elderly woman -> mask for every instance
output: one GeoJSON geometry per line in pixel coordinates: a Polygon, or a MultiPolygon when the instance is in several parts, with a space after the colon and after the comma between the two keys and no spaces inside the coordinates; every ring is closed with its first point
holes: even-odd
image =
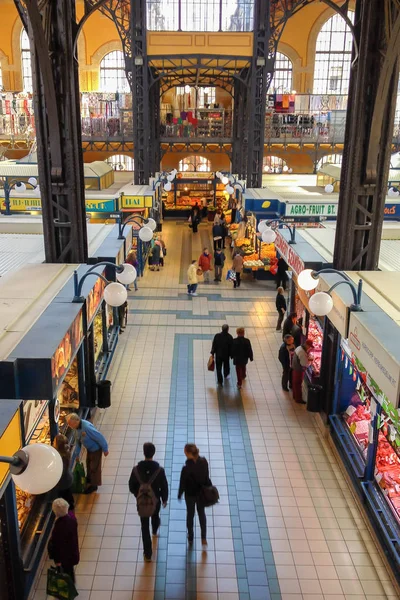
{"type": "Polygon", "coordinates": [[[56,566],[60,566],[71,578],[75,582],[74,566],[78,565],[80,557],[79,554],[78,531],[77,521],[73,512],[69,512],[69,505],[67,501],[62,498],[58,498],[52,502],[52,509],[56,518],[52,533],[48,545],[48,550],[49,558],[55,562],[56,566]]]}

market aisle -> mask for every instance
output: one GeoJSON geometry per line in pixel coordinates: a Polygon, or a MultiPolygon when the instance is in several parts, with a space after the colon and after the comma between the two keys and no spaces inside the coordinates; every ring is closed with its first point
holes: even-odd
{"type": "MultiPolygon", "coordinates": [[[[163,234],[168,250],[165,269],[154,273],[147,271],[136,292],[130,294],[129,326],[121,337],[112,366],[112,408],[98,416],[102,431],[110,441],[110,453],[104,464],[104,484],[96,495],[79,497],[77,512],[82,543],[81,562],[77,569],[77,583],[81,600],[395,600],[396,592],[329,448],[320,439],[313,416],[280,390],[280,373],[276,357],[279,339],[274,330],[276,319],[273,288],[250,280],[234,292],[229,283],[200,285],[198,298],[187,298],[184,276],[191,258],[197,258],[210,232],[203,225],[195,239],[184,225],[166,224],[163,234]],[[142,443],[151,440],[157,447],[156,458],[165,466],[172,491],[168,508],[162,512],[161,532],[151,564],[143,564],[139,522],[134,499],[130,496],[127,484],[133,464],[142,458],[142,443]],[[176,501],[179,476],[184,460],[183,445],[193,440],[210,462],[212,479],[221,493],[221,503],[208,511],[208,550],[202,552],[197,529],[195,547],[190,551],[186,544],[184,503],[176,501]],[[212,338],[226,320],[232,328],[243,324],[253,344],[255,360],[249,368],[249,375],[240,394],[233,376],[221,391],[216,388],[214,375],[205,369],[212,338]]],[[[34,600],[46,599],[44,574],[34,600]]]]}

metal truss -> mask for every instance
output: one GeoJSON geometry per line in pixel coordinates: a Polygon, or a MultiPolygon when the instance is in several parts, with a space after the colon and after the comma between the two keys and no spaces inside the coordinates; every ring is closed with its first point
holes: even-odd
{"type": "Polygon", "coordinates": [[[106,141],[90,139],[92,140],[83,140],[82,145],[83,152],[91,151],[102,152],[113,152],[111,153],[128,152],[133,155],[134,146],[132,141],[114,141],[108,140],[106,141]]]}
{"type": "Polygon", "coordinates": [[[185,153],[189,152],[195,154],[199,153],[220,154],[227,154],[230,158],[232,155],[232,144],[229,142],[225,143],[221,142],[216,143],[203,141],[196,142],[179,140],[174,142],[170,141],[166,142],[162,141],[160,145],[161,149],[161,159],[167,152],[181,153],[185,153]]]}

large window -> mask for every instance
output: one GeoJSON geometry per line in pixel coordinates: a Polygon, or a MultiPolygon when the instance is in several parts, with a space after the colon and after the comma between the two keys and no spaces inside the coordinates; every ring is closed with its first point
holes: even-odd
{"type": "Polygon", "coordinates": [[[327,155],[321,158],[318,163],[317,166],[317,171],[323,166],[329,164],[337,165],[341,165],[343,157],[342,154],[334,154],[330,155],[327,155]]]}
{"type": "Polygon", "coordinates": [[[292,90],[292,63],[289,58],[285,55],[277,51],[275,59],[275,68],[274,75],[269,88],[269,92],[272,93],[278,92],[285,93],[290,93],[292,90]]]}
{"type": "Polygon", "coordinates": [[[23,87],[23,91],[26,92],[32,93],[33,90],[32,85],[32,74],[31,61],[30,44],[28,36],[24,28],[21,34],[21,63],[22,71],[23,87]]]}
{"type": "Polygon", "coordinates": [[[158,31],[251,31],[253,27],[253,16],[254,0],[147,0],[147,23],[148,29],[158,31]]]}
{"type": "MultiPolygon", "coordinates": [[[[348,94],[352,51],[352,35],[348,26],[344,20],[340,15],[336,14],[327,21],[323,26],[317,38],[315,62],[313,94],[348,94]]],[[[354,17],[354,13],[349,11],[349,18],[353,23],[354,17]]]]}
{"type": "Polygon", "coordinates": [[[192,155],[184,158],[179,163],[178,170],[184,172],[186,171],[193,172],[197,171],[202,172],[207,172],[211,171],[211,162],[203,156],[192,155]]]}
{"type": "MultiPolygon", "coordinates": [[[[216,87],[199,87],[197,90],[197,108],[204,108],[206,104],[214,104],[216,101],[216,87]]],[[[176,96],[186,96],[189,94],[185,90],[185,86],[180,86],[176,87],[176,96]]],[[[196,88],[190,88],[190,93],[196,88]]]]}
{"type": "Polygon", "coordinates": [[[127,155],[114,155],[109,157],[106,161],[115,171],[125,171],[134,172],[134,159],[127,155]]]}
{"type": "Polygon", "coordinates": [[[127,93],[131,91],[128,81],[126,77],[124,55],[122,51],[112,51],[104,56],[100,64],[100,88],[102,92],[107,92],[114,93],[118,92],[123,93],[127,93]]]}
{"type": "Polygon", "coordinates": [[[263,169],[264,173],[277,173],[287,172],[291,173],[292,171],[284,160],[279,157],[275,156],[264,156],[263,161],[263,169]]]}

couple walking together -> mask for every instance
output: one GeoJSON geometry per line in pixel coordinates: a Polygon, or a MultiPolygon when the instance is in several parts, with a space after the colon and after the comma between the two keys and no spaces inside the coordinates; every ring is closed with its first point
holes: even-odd
{"type": "Polygon", "coordinates": [[[248,361],[253,361],[253,353],[250,340],[245,337],[245,329],[241,327],[236,330],[237,338],[233,339],[232,335],[229,332],[229,325],[223,324],[221,333],[216,334],[214,338],[210,354],[214,357],[217,375],[217,380],[219,385],[223,385],[222,368],[225,380],[230,374],[230,358],[232,358],[236,368],[237,380],[237,386],[241,389],[243,381],[247,377],[246,368],[248,361]]]}

